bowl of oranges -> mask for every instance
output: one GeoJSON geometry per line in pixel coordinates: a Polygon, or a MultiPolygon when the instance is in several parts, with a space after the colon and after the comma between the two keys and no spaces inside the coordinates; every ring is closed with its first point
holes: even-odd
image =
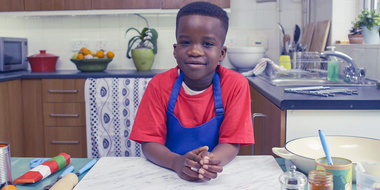
{"type": "Polygon", "coordinates": [[[80,52],[75,53],[70,60],[76,65],[77,69],[83,72],[100,72],[106,70],[109,63],[113,60],[114,54],[111,50],[107,52],[103,50],[99,50],[95,52],[92,51],[86,48],[81,48],[80,52]]]}

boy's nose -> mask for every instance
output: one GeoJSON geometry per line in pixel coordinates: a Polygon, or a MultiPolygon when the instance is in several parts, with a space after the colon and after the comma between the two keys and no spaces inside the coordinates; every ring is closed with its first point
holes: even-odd
{"type": "Polygon", "coordinates": [[[187,50],[187,55],[189,56],[193,56],[195,57],[200,56],[204,56],[204,52],[198,48],[196,47],[192,47],[188,52],[187,50]]]}

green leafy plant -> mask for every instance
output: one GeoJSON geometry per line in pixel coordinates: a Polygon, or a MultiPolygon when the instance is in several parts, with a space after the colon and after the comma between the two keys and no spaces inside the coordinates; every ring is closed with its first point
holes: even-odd
{"type": "Polygon", "coordinates": [[[158,34],[156,30],[152,28],[147,27],[143,28],[141,32],[137,29],[133,27],[131,27],[126,31],[125,35],[130,31],[135,31],[139,34],[135,36],[134,36],[129,40],[128,45],[127,53],[126,55],[128,59],[131,59],[132,58],[131,54],[131,50],[132,50],[135,43],[138,43],[136,47],[134,48],[152,48],[154,52],[154,54],[157,54],[157,42],[158,34]]]}
{"type": "Polygon", "coordinates": [[[356,28],[358,28],[366,26],[369,30],[372,30],[373,26],[377,26],[380,25],[380,14],[375,11],[377,10],[368,11],[370,10],[363,10],[361,14],[359,14],[357,20],[356,18],[354,22],[351,23],[354,24],[355,29],[356,28]]]}
{"type": "Polygon", "coordinates": [[[361,27],[357,28],[356,27],[352,27],[350,31],[350,35],[361,35],[362,33],[362,28],[361,27]]]}

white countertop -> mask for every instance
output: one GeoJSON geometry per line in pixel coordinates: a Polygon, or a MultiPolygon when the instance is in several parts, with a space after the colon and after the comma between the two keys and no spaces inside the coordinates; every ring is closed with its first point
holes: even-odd
{"type": "Polygon", "coordinates": [[[96,164],[77,185],[74,190],[118,189],[139,190],[153,189],[156,190],[184,190],[197,188],[198,189],[222,190],[223,189],[229,190],[236,189],[242,190],[246,189],[265,190],[276,190],[280,189],[280,185],[278,178],[283,172],[280,167],[272,156],[237,156],[233,161],[225,166],[222,173],[215,179],[205,182],[189,182],[179,178],[175,172],[156,165],[144,158],[136,157],[106,157],[100,158],[96,164]]]}

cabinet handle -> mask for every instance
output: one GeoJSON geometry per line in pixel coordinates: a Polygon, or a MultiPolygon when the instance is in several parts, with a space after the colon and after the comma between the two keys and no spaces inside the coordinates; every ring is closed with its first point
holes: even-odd
{"type": "Polygon", "coordinates": [[[253,113],[252,115],[252,119],[253,129],[254,127],[254,121],[255,117],[266,117],[266,115],[261,113],[253,113]]]}
{"type": "Polygon", "coordinates": [[[79,141],[51,141],[52,144],[78,144],[81,142],[79,141]]]}
{"type": "Polygon", "coordinates": [[[78,90],[49,90],[49,93],[78,93],[78,90]]]}
{"type": "Polygon", "coordinates": [[[50,114],[51,117],[79,117],[79,114],[50,114]]]}

